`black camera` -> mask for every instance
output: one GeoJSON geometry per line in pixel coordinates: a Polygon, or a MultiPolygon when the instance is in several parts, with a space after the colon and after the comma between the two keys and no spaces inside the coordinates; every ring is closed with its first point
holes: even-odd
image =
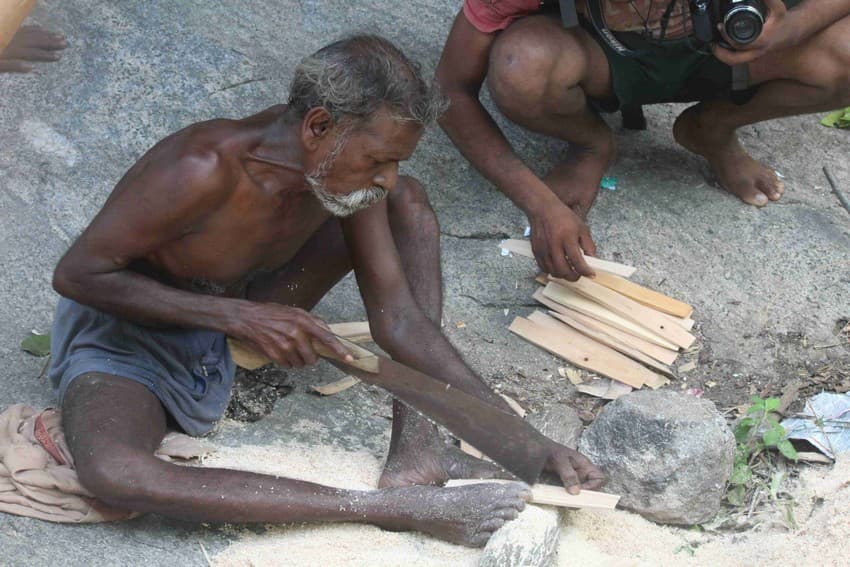
{"type": "Polygon", "coordinates": [[[738,45],[745,45],[753,42],[760,36],[764,23],[767,18],[767,9],[762,0],[691,0],[691,11],[694,28],[694,35],[701,43],[709,43],[715,41],[724,44],[716,29],[718,23],[722,25],[728,37],[738,45]]]}

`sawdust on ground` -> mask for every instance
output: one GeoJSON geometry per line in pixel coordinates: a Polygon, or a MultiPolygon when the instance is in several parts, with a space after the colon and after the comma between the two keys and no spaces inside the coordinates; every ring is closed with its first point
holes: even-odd
{"type": "MultiPolygon", "coordinates": [[[[833,467],[812,467],[802,475],[796,491],[798,531],[793,532],[777,529],[720,535],[657,525],[629,512],[568,511],[565,515],[559,544],[559,564],[563,566],[637,566],[724,565],[771,566],[782,564],[829,566],[846,565],[850,552],[850,455],[846,455],[833,467]]],[[[212,559],[215,567],[282,566],[364,567],[387,566],[423,567],[476,565],[482,551],[448,544],[420,534],[386,532],[370,525],[354,524],[306,525],[272,526],[263,535],[239,529],[238,540],[212,559]]],[[[367,452],[353,452],[334,447],[289,443],[284,445],[220,447],[203,462],[204,466],[226,467],[291,477],[350,489],[368,489],[375,486],[381,467],[379,459],[367,452]]]]}

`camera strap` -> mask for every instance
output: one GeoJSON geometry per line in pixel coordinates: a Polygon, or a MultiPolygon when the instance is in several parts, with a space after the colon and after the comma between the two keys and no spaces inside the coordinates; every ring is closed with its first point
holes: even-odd
{"type": "MultiPolygon", "coordinates": [[[[642,54],[631,49],[622,44],[607,27],[601,5],[600,0],[587,0],[587,5],[591,22],[594,28],[601,38],[616,52],[621,56],[630,57],[635,57],[642,54]]],[[[559,6],[563,27],[567,29],[577,27],[579,24],[578,16],[575,5],[575,0],[559,0],[559,6]]]]}

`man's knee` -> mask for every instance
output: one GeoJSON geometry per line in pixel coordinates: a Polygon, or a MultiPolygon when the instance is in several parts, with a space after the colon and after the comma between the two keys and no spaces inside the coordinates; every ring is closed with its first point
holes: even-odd
{"type": "Polygon", "coordinates": [[[392,192],[390,200],[391,213],[394,218],[403,218],[406,224],[413,223],[418,234],[423,237],[439,238],[439,223],[428,199],[427,193],[421,183],[415,178],[408,176],[400,176],[396,189],[392,192]]]}
{"type": "Polygon", "coordinates": [[[580,83],[585,63],[585,52],[577,38],[554,25],[550,18],[538,17],[515,23],[499,36],[491,51],[487,82],[493,100],[505,114],[522,113],[544,106],[552,88],[564,91],[580,83]]]}
{"type": "Polygon", "coordinates": [[[153,455],[147,455],[135,450],[126,450],[122,448],[117,448],[111,451],[96,451],[90,455],[77,457],[75,464],[80,483],[99,500],[109,505],[121,508],[132,508],[150,497],[152,485],[155,481],[159,467],[165,464],[161,462],[153,455]]]}

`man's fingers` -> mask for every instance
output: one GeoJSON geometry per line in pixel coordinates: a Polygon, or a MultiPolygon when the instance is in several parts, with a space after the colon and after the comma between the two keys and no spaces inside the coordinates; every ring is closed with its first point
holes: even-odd
{"type": "Polygon", "coordinates": [[[21,61],[9,60],[0,60],[0,72],[27,73],[32,72],[32,67],[26,64],[21,61]]]}
{"type": "Polygon", "coordinates": [[[557,240],[552,243],[550,254],[552,261],[552,275],[572,281],[578,280],[578,275],[568,261],[564,246],[562,242],[557,240]]]}
{"type": "Polygon", "coordinates": [[[572,464],[582,482],[582,488],[590,490],[594,490],[603,486],[607,479],[604,473],[591,463],[589,459],[577,452],[571,459],[572,464]]]}
{"type": "Polygon", "coordinates": [[[587,255],[594,256],[596,255],[596,249],[595,244],[592,238],[590,231],[586,229],[580,233],[579,240],[579,244],[582,249],[587,255]]]}
{"type": "Polygon", "coordinates": [[[567,254],[570,261],[575,270],[580,276],[592,277],[596,274],[585,259],[577,243],[570,243],[567,247],[567,254]]]}
{"type": "Polygon", "coordinates": [[[38,47],[9,47],[3,55],[4,57],[12,59],[18,59],[28,61],[42,61],[47,62],[59,60],[61,55],[55,51],[45,49],[38,47]]]}
{"type": "Polygon", "coordinates": [[[334,334],[319,327],[319,332],[316,333],[316,338],[327,347],[340,359],[350,362],[354,360],[354,358],[350,351],[346,348],[334,334]]]}
{"type": "Polygon", "coordinates": [[[564,486],[570,494],[578,494],[581,489],[581,484],[578,476],[576,472],[566,459],[561,459],[558,468],[558,473],[564,486]]]}

